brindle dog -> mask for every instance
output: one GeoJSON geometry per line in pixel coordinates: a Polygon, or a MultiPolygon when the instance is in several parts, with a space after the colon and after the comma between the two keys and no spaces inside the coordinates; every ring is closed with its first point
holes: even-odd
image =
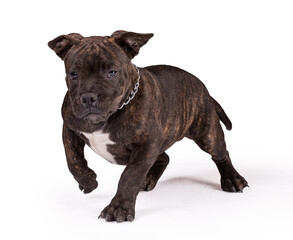
{"type": "Polygon", "coordinates": [[[185,137],[191,139],[204,151],[210,154],[221,175],[221,186],[224,191],[233,192],[240,192],[248,185],[246,180],[234,169],[227,151],[223,131],[220,124],[220,119],[229,131],[233,126],[222,108],[209,94],[205,86],[199,79],[187,72],[178,68],[164,65],[152,66],[144,68],[138,68],[130,62],[138,54],[141,47],[146,44],[153,34],[141,34],[123,31],[116,31],[109,37],[84,37],[76,33],[60,36],[47,43],[65,63],[67,91],[62,108],[62,115],[64,120],[63,133],[63,139],[68,166],[71,173],[79,184],[79,188],[85,193],[91,193],[98,185],[95,172],[88,167],[84,154],[84,147],[86,143],[98,154],[113,163],[127,165],[121,176],[116,194],[108,206],[101,212],[100,217],[110,221],[133,221],[135,214],[135,206],[136,198],[140,190],[149,191],[153,189],[169,162],[169,158],[165,151],[175,143],[185,137]]]}

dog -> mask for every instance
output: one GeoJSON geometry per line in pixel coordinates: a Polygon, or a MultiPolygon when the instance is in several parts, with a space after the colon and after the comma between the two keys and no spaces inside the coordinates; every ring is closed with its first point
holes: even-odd
{"type": "Polygon", "coordinates": [[[130,32],[120,30],[115,32],[110,36],[103,37],[99,36],[85,37],[76,33],[58,36],[47,44],[65,62],[67,91],[62,107],[63,127],[63,140],[68,167],[73,176],[79,185],[79,189],[86,194],[92,192],[98,185],[95,172],[88,167],[84,154],[84,148],[85,144],[106,160],[116,164],[127,165],[121,176],[116,194],[109,204],[101,213],[99,217],[108,221],[133,221],[135,217],[135,208],[136,198],[140,190],[150,191],[154,188],[169,162],[169,158],[165,151],[175,143],[186,137],[193,140],[202,150],[210,154],[218,169],[221,177],[221,188],[228,192],[241,192],[249,183],[237,172],[233,166],[228,153],[220,120],[225,124],[227,130],[231,130],[232,124],[219,103],[211,97],[203,83],[193,75],[181,69],[165,65],[159,65],[140,68],[134,65],[131,61],[139,52],[141,47],[146,44],[153,35],[130,32]]]}

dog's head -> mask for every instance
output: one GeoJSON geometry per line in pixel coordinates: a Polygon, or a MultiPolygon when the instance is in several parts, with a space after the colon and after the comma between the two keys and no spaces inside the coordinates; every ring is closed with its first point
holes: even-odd
{"type": "Polygon", "coordinates": [[[92,37],[84,37],[76,33],[66,35],[62,35],[47,43],[64,62],[66,71],[66,81],[73,112],[76,117],[80,119],[82,118],[96,122],[102,122],[107,120],[109,116],[118,110],[118,109],[128,97],[136,82],[138,77],[135,67],[131,62],[131,59],[138,54],[141,47],[146,44],[153,34],[141,34],[123,31],[116,31],[109,37],[100,37],[96,36],[92,37]]]}

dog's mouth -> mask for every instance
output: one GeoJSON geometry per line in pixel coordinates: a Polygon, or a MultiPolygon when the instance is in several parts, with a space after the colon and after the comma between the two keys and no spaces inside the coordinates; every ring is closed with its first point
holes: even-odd
{"type": "Polygon", "coordinates": [[[109,113],[102,112],[96,109],[92,109],[88,108],[89,109],[85,109],[78,117],[79,119],[83,119],[88,121],[98,123],[102,122],[106,122],[110,116],[115,112],[111,111],[107,112],[109,113]]]}
{"type": "Polygon", "coordinates": [[[106,122],[107,120],[105,116],[100,115],[93,113],[88,113],[90,114],[85,115],[82,119],[92,122],[100,123],[101,122],[106,122]]]}

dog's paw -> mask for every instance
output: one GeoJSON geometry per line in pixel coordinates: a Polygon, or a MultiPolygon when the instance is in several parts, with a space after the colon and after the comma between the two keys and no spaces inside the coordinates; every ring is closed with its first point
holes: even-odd
{"type": "Polygon", "coordinates": [[[79,185],[79,189],[85,194],[87,194],[91,192],[98,187],[98,182],[96,180],[96,174],[93,172],[89,172],[91,173],[86,176],[84,176],[77,179],[76,177],[77,182],[78,180],[79,185]]]}
{"type": "Polygon", "coordinates": [[[222,178],[221,181],[221,187],[223,191],[230,192],[242,192],[245,187],[249,187],[247,181],[242,176],[238,174],[239,175],[234,175],[226,178],[222,178]]]}
{"type": "Polygon", "coordinates": [[[154,189],[156,185],[158,180],[149,176],[147,176],[146,180],[144,182],[141,187],[141,191],[150,191],[154,189]]]}
{"type": "Polygon", "coordinates": [[[119,223],[121,222],[128,221],[132,222],[134,219],[135,215],[134,206],[128,207],[123,206],[119,204],[116,204],[110,203],[101,213],[99,217],[100,218],[104,219],[109,222],[111,221],[115,221],[119,223]]]}
{"type": "Polygon", "coordinates": [[[93,181],[90,181],[85,184],[83,184],[79,183],[79,188],[82,192],[83,191],[84,194],[87,194],[91,192],[98,187],[98,182],[95,180],[91,180],[93,181]]]}

